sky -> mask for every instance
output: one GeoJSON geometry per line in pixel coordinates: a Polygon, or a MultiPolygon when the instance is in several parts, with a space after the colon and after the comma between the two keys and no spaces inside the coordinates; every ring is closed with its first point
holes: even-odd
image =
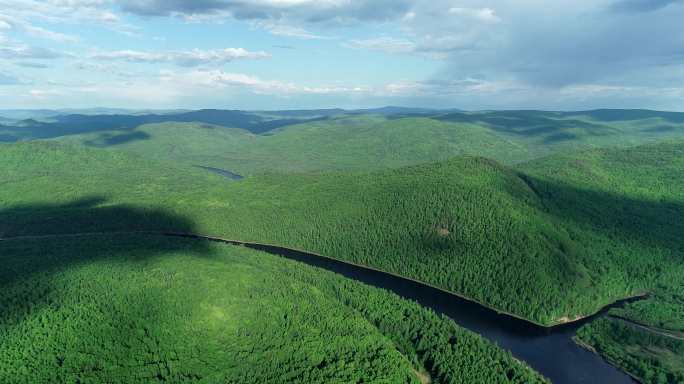
{"type": "Polygon", "coordinates": [[[388,105],[476,110],[493,109],[573,110],[603,108],[641,108],[684,111],[684,0],[250,0],[0,0],[0,109],[29,108],[78,108],[109,107],[139,109],[213,108],[238,109],[370,108],[388,105]]]}

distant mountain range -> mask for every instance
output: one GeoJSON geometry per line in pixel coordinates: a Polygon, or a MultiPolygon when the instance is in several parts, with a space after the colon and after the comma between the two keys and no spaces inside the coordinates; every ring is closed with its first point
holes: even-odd
{"type": "MultiPolygon", "coordinates": [[[[375,115],[390,119],[398,119],[408,117],[426,117],[446,122],[484,124],[495,130],[524,134],[533,133],[540,130],[556,130],[560,127],[592,129],[596,123],[656,119],[675,124],[684,123],[684,113],[643,110],[612,110],[606,109],[589,111],[561,112],[522,110],[465,112],[455,109],[442,110],[434,109],[388,106],[380,108],[351,110],[339,109],[288,110],[282,111],[251,111],[208,109],[191,111],[181,110],[143,111],[103,108],[76,110],[0,110],[0,142],[36,139],[44,139],[77,134],[108,131],[130,131],[146,124],[173,122],[188,123],[201,123],[209,125],[243,129],[255,134],[262,134],[282,127],[343,117],[367,115],[375,115]]],[[[661,129],[672,129],[668,125],[661,129]]]]}
{"type": "Polygon", "coordinates": [[[384,115],[407,114],[430,114],[438,112],[451,112],[460,111],[456,109],[436,109],[392,106],[364,109],[343,109],[339,108],[323,109],[277,110],[245,110],[211,109],[192,110],[188,109],[153,110],[144,110],[113,108],[62,109],[0,109],[0,121],[17,121],[31,119],[41,121],[50,120],[58,116],[71,115],[84,115],[88,116],[109,115],[174,115],[187,113],[214,112],[218,111],[225,112],[240,112],[244,113],[288,117],[332,116],[346,114],[375,114],[384,115]]]}

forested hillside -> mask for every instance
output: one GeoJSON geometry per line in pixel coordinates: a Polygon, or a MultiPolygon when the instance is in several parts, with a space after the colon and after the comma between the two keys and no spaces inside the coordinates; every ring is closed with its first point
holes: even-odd
{"type": "Polygon", "coordinates": [[[676,286],[682,275],[681,202],[683,145],[675,143],[626,150],[598,151],[540,161],[515,170],[486,159],[467,157],[439,163],[379,172],[284,175],[271,174],[233,182],[213,176],[158,166],[122,154],[45,144],[5,145],[0,154],[9,174],[0,196],[5,210],[0,215],[0,232],[6,236],[83,231],[154,229],[186,231],[188,226],[159,219],[157,210],[164,209],[192,219],[195,231],[212,235],[291,246],[371,266],[433,284],[500,309],[547,325],[567,321],[593,312],[613,300],[648,291],[676,286]],[[142,213],[131,219],[119,208],[123,203],[142,213]],[[92,211],[111,219],[92,222],[92,211]],[[614,162],[624,162],[621,169],[614,162]]]}
{"type": "Polygon", "coordinates": [[[579,150],[606,147],[625,147],[675,138],[684,138],[684,114],[641,110],[603,110],[580,112],[513,111],[430,113],[403,113],[399,110],[386,113],[352,113],[339,110],[325,111],[305,111],[299,114],[275,116],[241,113],[235,111],[186,113],[174,120],[173,116],[157,116],[153,120],[136,117],[118,125],[100,117],[106,124],[91,121],[93,117],[83,117],[79,130],[64,131],[58,123],[40,131],[53,132],[49,137],[65,142],[134,152],[159,160],[193,166],[208,166],[226,169],[241,174],[253,174],[268,171],[359,170],[394,168],[444,160],[463,155],[483,156],[511,165],[557,153],[569,153],[579,150]],[[233,116],[240,116],[240,121],[231,124],[233,116]],[[223,120],[209,117],[227,115],[223,120]]]}
{"type": "MultiPolygon", "coordinates": [[[[553,207],[583,230],[606,234],[603,238],[616,239],[622,244],[621,258],[616,258],[614,249],[606,248],[605,258],[615,260],[614,264],[637,273],[626,276],[633,281],[653,279],[644,290],[650,292],[649,298],[610,311],[610,317],[585,326],[579,333],[580,340],[646,383],[678,383],[684,380],[684,361],[681,356],[684,346],[684,283],[684,223],[681,219],[684,215],[684,151],[681,143],[666,143],[619,150],[597,150],[576,155],[557,156],[528,164],[521,168],[540,179],[535,185],[536,192],[554,203],[553,207]],[[589,192],[583,195],[564,193],[560,194],[554,189],[548,187],[549,183],[565,185],[568,192],[577,186],[589,192]]],[[[587,244],[598,249],[604,248],[602,239],[598,237],[587,244]]]]}
{"type": "Polygon", "coordinates": [[[156,381],[169,383],[216,382],[254,383],[275,382],[306,383],[350,382],[435,383],[518,383],[543,382],[542,378],[493,344],[422,307],[391,294],[300,263],[243,248],[181,239],[139,235],[101,235],[44,239],[0,241],[0,372],[1,383],[78,382],[141,383],[156,381]]]}

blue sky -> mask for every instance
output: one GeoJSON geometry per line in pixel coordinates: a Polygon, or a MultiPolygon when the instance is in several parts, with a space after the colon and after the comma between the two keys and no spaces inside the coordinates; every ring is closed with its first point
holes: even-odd
{"type": "Polygon", "coordinates": [[[489,1],[447,0],[0,0],[0,108],[83,108],[94,107],[151,108],[218,108],[263,109],[340,107],[351,108],[393,105],[474,109],[538,109],[643,108],[684,111],[684,1],[674,0],[493,0],[489,1]]]}

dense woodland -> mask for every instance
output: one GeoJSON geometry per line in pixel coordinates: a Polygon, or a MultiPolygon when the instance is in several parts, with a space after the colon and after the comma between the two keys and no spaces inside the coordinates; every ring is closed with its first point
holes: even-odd
{"type": "Polygon", "coordinates": [[[415,382],[430,377],[433,383],[525,383],[545,381],[534,372],[491,343],[420,306],[385,291],[373,288],[325,271],[245,248],[145,235],[127,236],[102,235],[0,242],[0,260],[4,267],[0,272],[0,381],[6,383],[66,382],[167,383],[196,382],[262,383],[267,382],[311,383],[316,382],[415,382]]]}
{"type": "Polygon", "coordinates": [[[408,276],[475,299],[493,307],[547,324],[591,313],[614,300],[654,289],[678,286],[682,275],[682,225],[683,206],[675,199],[684,182],[684,145],[666,144],[631,150],[583,153],[579,158],[550,158],[547,163],[526,165],[521,172],[482,158],[461,158],[448,162],[371,173],[335,174],[265,175],[234,183],[208,174],[187,172],[176,177],[176,168],[140,167],[140,159],[100,151],[41,144],[22,144],[3,151],[3,160],[17,179],[0,193],[9,208],[0,214],[0,230],[5,236],[61,232],[159,229],[183,232],[191,231],[237,239],[272,243],[300,248],[408,276]],[[189,222],[181,222],[157,215],[159,210],[187,218],[189,222]],[[89,162],[89,170],[70,170],[70,163],[89,162]],[[128,218],[120,208],[122,204],[134,206],[136,214],[128,218]],[[21,178],[22,173],[45,175],[37,180],[21,178]],[[47,198],[41,191],[45,187],[55,192],[47,198]],[[37,150],[45,157],[32,158],[37,150]],[[632,155],[634,163],[622,161],[632,155]]]}
{"type": "Polygon", "coordinates": [[[624,369],[643,383],[664,384],[678,384],[684,382],[684,340],[665,336],[637,328],[618,319],[601,318],[580,329],[577,336],[581,343],[594,349],[614,364],[624,369]]]}
{"type": "MultiPolygon", "coordinates": [[[[648,292],[650,298],[611,312],[616,316],[670,332],[682,332],[684,264],[684,199],[684,143],[677,141],[618,149],[601,149],[559,154],[510,167],[481,157],[469,156],[434,163],[375,171],[289,173],[261,173],[236,183],[188,165],[188,161],[216,167],[215,158],[193,156],[209,147],[200,143],[189,152],[185,146],[172,151],[164,145],[155,146],[156,135],[152,135],[138,154],[45,142],[0,144],[0,237],[31,236],[57,233],[154,231],[187,232],[294,247],[385,270],[434,285],[541,324],[556,324],[590,314],[614,300],[648,292]],[[191,161],[177,153],[191,154],[191,161]]],[[[436,345],[443,346],[441,335],[429,348],[416,347],[415,334],[422,326],[394,329],[398,322],[386,323],[367,314],[365,318],[398,347],[414,368],[421,365],[438,378],[453,380],[451,366],[460,366],[436,345]],[[411,333],[410,343],[397,339],[397,334],[411,333]]],[[[300,164],[344,164],[344,157],[354,161],[339,168],[363,169],[405,165],[400,162],[384,162],[362,153],[378,153],[366,147],[353,154],[336,152],[333,145],[322,151],[323,157],[282,156],[278,169],[311,169],[300,164]]],[[[596,347],[605,356],[630,356],[622,367],[639,376],[637,366],[650,364],[645,354],[634,354],[632,347],[609,335],[618,331],[600,324],[583,332],[582,340],[596,347]]],[[[270,163],[274,158],[233,154],[223,159],[240,159],[251,174],[255,157],[270,163]]],[[[652,377],[677,377],[677,364],[662,365],[652,377]]],[[[431,159],[433,146],[427,144],[409,164],[431,159]]],[[[339,299],[361,314],[383,308],[380,302],[368,310],[355,306],[353,299],[339,299]]],[[[283,140],[304,128],[296,126],[273,134],[283,140]]],[[[443,124],[454,124],[454,116],[432,123],[438,132],[443,124]]],[[[649,337],[640,341],[642,349],[659,348],[649,337]]],[[[620,129],[643,129],[619,122],[620,129]]],[[[79,143],[78,134],[65,141],[79,143]]],[[[208,143],[213,128],[206,128],[208,143]]]]}
{"type": "Polygon", "coordinates": [[[611,310],[611,314],[627,319],[635,321],[645,325],[684,335],[684,295],[681,293],[673,292],[676,286],[669,289],[666,288],[663,292],[658,291],[650,299],[632,303],[622,308],[618,308],[611,310]]]}
{"type": "MultiPolygon", "coordinates": [[[[113,125],[111,116],[74,116],[75,122],[53,123],[38,132],[60,142],[141,154],[162,162],[216,167],[247,175],[269,172],[289,172],[343,170],[361,171],[401,167],[445,160],[464,155],[481,156],[511,165],[555,154],[604,147],[624,147],[667,140],[684,138],[684,114],[650,111],[632,111],[600,110],[571,113],[532,111],[446,112],[435,111],[386,113],[345,113],[341,111],[312,111],[308,114],[265,118],[261,115],[237,114],[238,120],[229,113],[223,118],[217,118],[209,110],[204,117],[199,112],[191,116],[196,123],[185,123],[189,116],[120,117],[123,121],[113,125]]],[[[22,137],[32,137],[30,126],[16,134],[22,137]]]]}

